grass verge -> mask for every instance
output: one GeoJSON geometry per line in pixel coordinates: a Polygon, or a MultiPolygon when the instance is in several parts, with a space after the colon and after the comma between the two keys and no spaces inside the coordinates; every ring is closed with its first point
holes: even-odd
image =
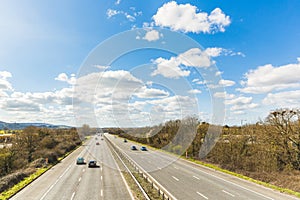
{"type": "Polygon", "coordinates": [[[8,199],[18,192],[26,186],[36,179],[41,175],[46,172],[46,171],[52,167],[53,166],[49,166],[45,168],[41,168],[39,169],[34,173],[30,175],[31,176],[25,178],[17,184],[13,186],[13,187],[8,190],[1,193],[0,196],[0,200],[4,200],[8,199]]]}
{"type": "Polygon", "coordinates": [[[290,194],[295,196],[300,197],[300,193],[292,190],[290,189],[280,187],[272,184],[257,180],[254,179],[241,174],[240,174],[227,170],[221,168],[212,164],[207,163],[197,160],[189,158],[190,159],[184,158],[186,157],[181,157],[182,159],[187,160],[196,164],[198,164],[224,173],[235,176],[242,179],[253,182],[254,183],[267,187],[278,191],[284,193],[290,194]]]}
{"type": "MultiPolygon", "coordinates": [[[[6,200],[8,199],[24,188],[40,176],[48,170],[50,169],[58,163],[65,158],[70,154],[81,146],[82,145],[78,146],[57,159],[57,163],[43,168],[38,169],[36,172],[25,178],[21,181],[9,189],[5,191],[0,194],[0,200],[6,200]]],[[[84,144],[86,140],[81,143],[84,144]]]]}
{"type": "MultiPolygon", "coordinates": [[[[297,192],[290,189],[281,187],[265,182],[254,179],[244,175],[240,174],[227,170],[221,168],[212,164],[189,158],[187,158],[184,156],[179,156],[184,160],[185,160],[210,168],[227,174],[232,175],[245,180],[264,186],[278,191],[284,193],[288,194],[293,195],[300,198],[300,192],[297,192]]],[[[143,146],[147,146],[147,147],[157,151],[157,150],[175,156],[179,157],[178,155],[168,151],[166,151],[162,149],[158,149],[149,145],[145,144],[144,144],[127,139],[129,141],[134,142],[138,144],[143,146]]]]}

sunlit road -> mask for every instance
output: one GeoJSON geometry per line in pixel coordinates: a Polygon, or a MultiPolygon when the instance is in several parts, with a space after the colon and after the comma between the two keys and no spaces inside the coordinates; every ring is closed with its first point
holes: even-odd
{"type": "Polygon", "coordinates": [[[79,148],[62,161],[14,196],[12,200],[89,200],[104,199],[106,200],[117,199],[121,200],[132,199],[125,183],[120,173],[117,169],[115,161],[105,141],[105,140],[91,138],[85,145],[79,148]],[[87,162],[91,159],[97,160],[97,164],[101,167],[97,168],[88,168],[88,165],[76,165],[76,158],[83,156],[87,162]],[[95,144],[99,141],[99,145],[95,144]]]}
{"type": "Polygon", "coordinates": [[[138,149],[142,146],[130,142],[124,143],[122,139],[107,134],[107,138],[119,147],[131,158],[155,179],[178,200],[187,199],[187,200],[198,199],[217,199],[228,200],[232,199],[247,200],[251,199],[256,200],[269,200],[273,199],[280,200],[298,199],[298,198],[284,194],[239,178],[188,162],[181,159],[177,160],[175,156],[151,149],[147,151],[131,151],[130,146],[134,144],[138,149]]]}

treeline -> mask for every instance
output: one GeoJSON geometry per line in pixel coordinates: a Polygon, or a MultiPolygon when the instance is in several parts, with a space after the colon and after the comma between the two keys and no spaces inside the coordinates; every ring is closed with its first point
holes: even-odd
{"type": "MultiPolygon", "coordinates": [[[[270,113],[265,120],[255,124],[240,126],[235,126],[231,127],[227,126],[222,127],[222,133],[214,147],[203,160],[216,164],[224,168],[235,171],[262,172],[275,172],[296,170],[300,170],[300,110],[280,109],[270,113]]],[[[195,130],[196,134],[192,135],[190,133],[193,129],[193,125],[196,119],[191,118],[188,126],[184,126],[187,121],[177,120],[169,121],[161,125],[153,127],[122,129],[108,129],[107,131],[113,134],[117,134],[123,137],[158,148],[163,148],[166,150],[182,155],[186,155],[191,158],[199,159],[199,152],[206,138],[209,127],[213,126],[204,122],[197,122],[195,130]],[[193,135],[193,140],[189,142],[188,148],[185,148],[187,140],[193,135]],[[181,136],[185,134],[185,138],[181,136]]]]}
{"type": "Polygon", "coordinates": [[[8,184],[12,184],[17,182],[21,179],[33,173],[36,169],[44,166],[50,164],[57,162],[58,158],[62,156],[68,152],[76,148],[76,146],[80,145],[81,141],[75,128],[69,129],[55,129],[39,128],[31,126],[26,128],[22,131],[16,132],[10,141],[11,145],[0,149],[0,192],[8,188],[8,184]]]}

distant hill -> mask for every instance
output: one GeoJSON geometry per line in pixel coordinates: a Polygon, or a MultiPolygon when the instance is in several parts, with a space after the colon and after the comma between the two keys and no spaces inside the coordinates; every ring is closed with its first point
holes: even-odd
{"type": "Polygon", "coordinates": [[[55,129],[60,128],[71,128],[70,126],[62,125],[56,125],[45,123],[9,123],[1,121],[0,122],[0,130],[6,129],[11,130],[18,130],[23,129],[29,126],[33,126],[43,128],[51,128],[55,129]]]}

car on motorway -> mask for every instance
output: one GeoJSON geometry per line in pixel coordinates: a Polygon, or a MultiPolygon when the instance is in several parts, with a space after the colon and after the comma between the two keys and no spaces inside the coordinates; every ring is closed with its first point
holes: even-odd
{"type": "Polygon", "coordinates": [[[77,166],[78,165],[83,164],[85,164],[85,161],[83,157],[78,157],[76,161],[77,166]]]}
{"type": "Polygon", "coordinates": [[[97,167],[97,161],[93,160],[90,160],[88,164],[89,169],[90,168],[97,167]]]}
{"type": "Polygon", "coordinates": [[[131,150],[137,150],[136,146],[132,145],[131,148],[131,150]]]}
{"type": "Polygon", "coordinates": [[[143,146],[139,149],[142,151],[147,151],[147,148],[144,146],[143,146]]]}

